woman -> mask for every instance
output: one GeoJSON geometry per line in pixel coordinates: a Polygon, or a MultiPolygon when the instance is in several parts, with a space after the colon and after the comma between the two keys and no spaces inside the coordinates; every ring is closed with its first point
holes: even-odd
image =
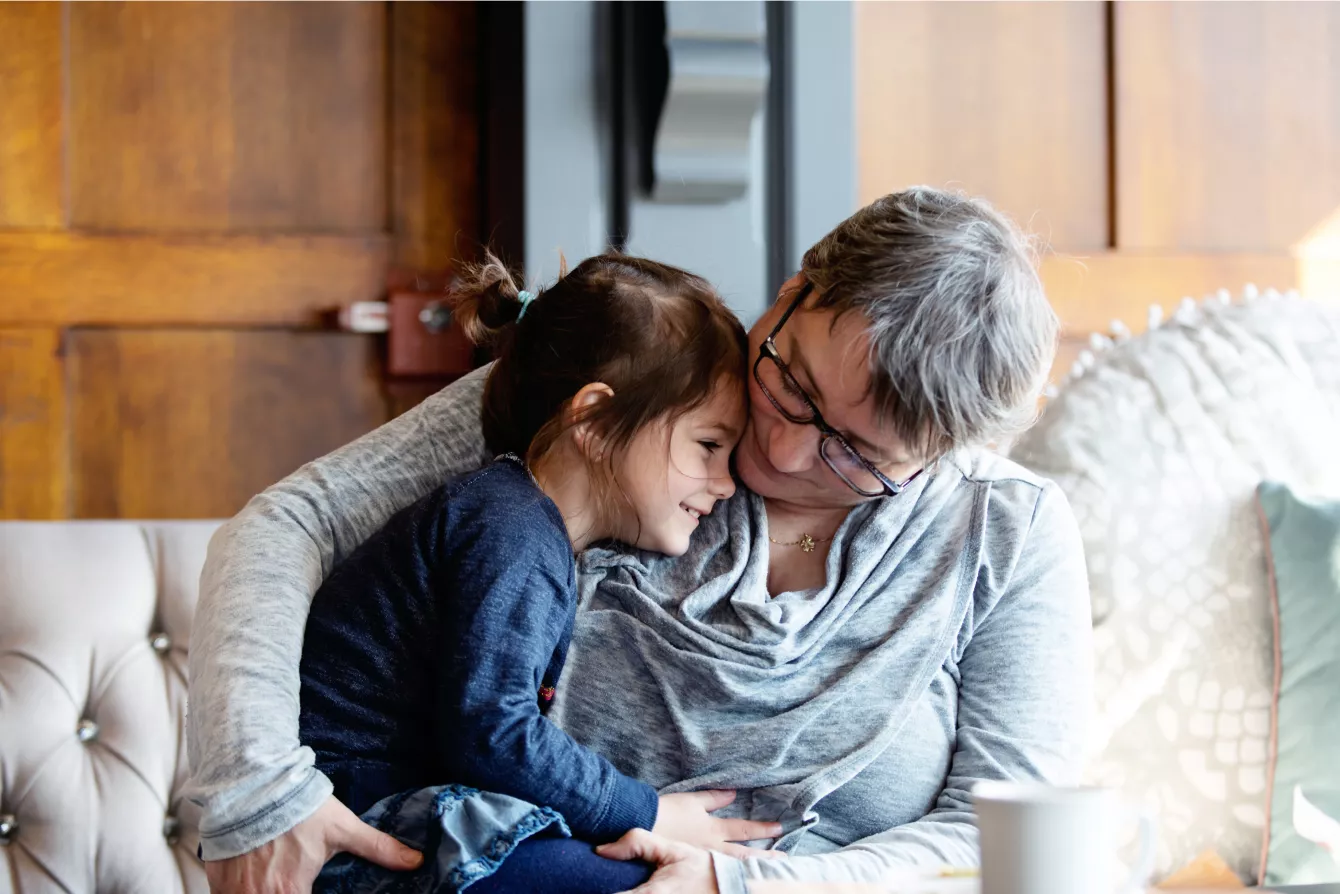
{"type": "MultiPolygon", "coordinates": [[[[783,825],[784,860],[735,859],[634,834],[603,854],[654,860],[664,891],[742,893],[746,878],[876,880],[888,867],[977,861],[968,791],[979,779],[1024,778],[1066,784],[1077,776],[1090,690],[1089,608],[1082,552],[1074,520],[1055,486],[979,448],[1029,423],[1055,347],[1056,327],[1023,236],[985,203],[920,187],[886,197],[856,213],[815,246],[751,334],[750,422],[734,457],[743,489],[705,520],[686,556],[672,560],[610,549],[588,551],[581,564],[582,607],[551,717],[578,740],[661,792],[737,788],[741,795],[724,814],[783,825]]],[[[481,374],[461,380],[401,418],[306,468],[258,497],[215,537],[205,569],[191,657],[191,797],[202,806],[202,849],[216,891],[269,891],[267,878],[304,885],[338,849],[394,867],[414,858],[363,827],[337,801],[297,740],[297,665],[308,602],[328,570],[402,507],[450,476],[483,464],[478,417],[481,374]]],[[[523,847],[508,862],[527,872],[523,847]]]]}

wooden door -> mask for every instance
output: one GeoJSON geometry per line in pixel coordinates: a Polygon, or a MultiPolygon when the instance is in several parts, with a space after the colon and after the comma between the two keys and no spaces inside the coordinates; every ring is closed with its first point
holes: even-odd
{"type": "Polygon", "coordinates": [[[118,4],[0,2],[0,518],[215,517],[233,514],[255,493],[302,464],[386,421],[391,411],[382,383],[380,348],[373,337],[334,332],[327,322],[338,305],[381,297],[392,269],[441,269],[480,238],[479,138],[475,4],[354,3],[118,4]]]}

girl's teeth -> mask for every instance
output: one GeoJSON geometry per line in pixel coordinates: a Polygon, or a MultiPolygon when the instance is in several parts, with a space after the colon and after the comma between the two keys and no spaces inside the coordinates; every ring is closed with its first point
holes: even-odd
{"type": "Polygon", "coordinates": [[[686,512],[692,517],[696,519],[700,519],[700,513],[694,509],[686,507],[686,512]]]}

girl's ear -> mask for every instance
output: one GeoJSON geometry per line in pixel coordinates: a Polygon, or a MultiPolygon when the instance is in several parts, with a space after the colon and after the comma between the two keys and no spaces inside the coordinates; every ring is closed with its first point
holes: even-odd
{"type": "Polygon", "coordinates": [[[600,382],[593,382],[582,387],[573,398],[569,406],[569,417],[567,421],[572,427],[574,441],[590,461],[599,461],[602,457],[604,447],[603,440],[590,422],[584,422],[601,404],[614,396],[614,391],[607,384],[600,382]]]}

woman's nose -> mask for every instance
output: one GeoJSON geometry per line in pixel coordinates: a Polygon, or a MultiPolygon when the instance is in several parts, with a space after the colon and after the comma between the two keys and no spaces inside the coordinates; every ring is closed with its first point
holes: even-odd
{"type": "Polygon", "coordinates": [[[787,474],[801,473],[809,470],[818,456],[818,430],[812,426],[778,419],[774,424],[767,440],[767,457],[769,462],[777,471],[787,474]]]}

